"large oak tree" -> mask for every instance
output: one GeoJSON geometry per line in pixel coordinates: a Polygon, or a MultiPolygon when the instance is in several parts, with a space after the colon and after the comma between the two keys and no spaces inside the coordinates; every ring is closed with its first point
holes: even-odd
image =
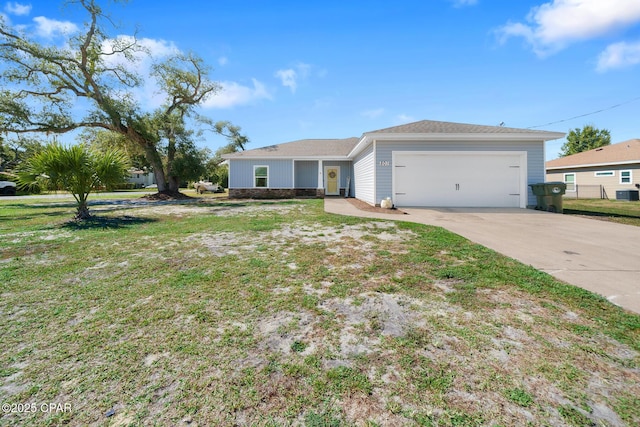
{"type": "Polygon", "coordinates": [[[193,54],[177,54],[153,67],[151,73],[164,97],[163,106],[146,112],[134,95],[134,90],[142,84],[141,77],[135,70],[135,63],[145,49],[134,37],[110,37],[106,32],[112,23],[95,0],[75,0],[68,3],[81,7],[88,17],[83,31],[70,37],[64,47],[44,45],[34,40],[21,31],[6,24],[0,14],[0,57],[3,63],[0,86],[0,132],[21,134],[36,132],[51,134],[62,134],[82,128],[104,129],[121,135],[141,148],[153,169],[160,193],[178,191],[178,182],[172,162],[175,158],[175,147],[186,131],[186,120],[195,113],[195,108],[221,89],[218,84],[208,79],[208,69],[200,58],[193,54]],[[87,104],[87,112],[79,117],[73,107],[87,104]],[[163,162],[162,150],[167,152],[168,161],[163,162]]]}

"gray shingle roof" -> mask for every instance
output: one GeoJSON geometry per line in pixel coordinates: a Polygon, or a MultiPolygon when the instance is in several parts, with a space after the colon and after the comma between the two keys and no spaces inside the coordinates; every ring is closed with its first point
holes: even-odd
{"type": "Polygon", "coordinates": [[[528,129],[514,128],[499,126],[492,126],[469,124],[426,120],[415,122],[368,132],[363,135],[375,133],[409,133],[416,134],[427,133],[456,134],[489,133],[501,134],[527,133],[525,134],[539,133],[542,135],[555,133],[546,131],[539,131],[528,129]]]}
{"type": "Polygon", "coordinates": [[[234,159],[247,158],[293,158],[298,157],[302,158],[309,157],[346,157],[359,141],[359,138],[354,137],[342,139],[306,139],[268,146],[225,155],[224,158],[234,159]]]}
{"type": "Polygon", "coordinates": [[[501,135],[507,139],[509,135],[520,134],[516,139],[533,138],[539,140],[548,140],[563,137],[563,133],[496,126],[477,125],[437,121],[425,120],[363,133],[362,138],[328,139],[305,139],[224,155],[224,159],[259,158],[336,158],[347,157],[354,149],[361,150],[360,146],[367,143],[367,136],[383,134],[402,134],[425,135],[430,134],[435,137],[448,134],[452,136],[463,135],[476,136],[483,135],[501,135]],[[358,145],[361,140],[362,144],[358,145]]]}

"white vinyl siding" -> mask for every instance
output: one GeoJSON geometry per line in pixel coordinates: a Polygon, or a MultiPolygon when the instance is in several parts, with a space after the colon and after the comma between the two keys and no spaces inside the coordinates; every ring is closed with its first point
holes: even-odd
{"type": "Polygon", "coordinates": [[[353,165],[354,171],[355,197],[370,204],[375,204],[375,169],[373,143],[355,158],[353,165]]]}

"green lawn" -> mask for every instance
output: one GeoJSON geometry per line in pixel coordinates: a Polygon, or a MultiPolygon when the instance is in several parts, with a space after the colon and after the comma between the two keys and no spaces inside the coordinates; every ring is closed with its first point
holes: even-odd
{"type": "Polygon", "coordinates": [[[81,224],[67,222],[75,210],[70,201],[0,201],[0,400],[4,405],[0,425],[197,425],[320,426],[629,425],[640,425],[640,316],[631,314],[588,292],[556,281],[550,276],[438,228],[406,223],[326,215],[319,200],[275,202],[236,202],[210,198],[174,203],[96,200],[92,207],[97,219],[81,224]]]}
{"type": "Polygon", "coordinates": [[[591,218],[621,223],[631,225],[640,226],[640,202],[636,201],[601,200],[599,199],[581,199],[577,200],[564,198],[563,202],[564,214],[587,216],[591,218]]]}

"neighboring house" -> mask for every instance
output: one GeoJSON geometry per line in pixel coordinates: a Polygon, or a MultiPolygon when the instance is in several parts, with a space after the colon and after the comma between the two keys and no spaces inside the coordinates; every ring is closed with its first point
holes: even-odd
{"type": "Polygon", "coordinates": [[[155,178],[155,174],[149,172],[145,170],[135,169],[129,169],[129,177],[127,180],[127,182],[134,184],[136,188],[141,188],[146,187],[150,185],[156,184],[155,178]]]}
{"type": "Polygon", "coordinates": [[[469,207],[521,207],[534,206],[537,200],[527,185],[544,181],[544,141],[563,138],[565,133],[432,121],[427,120],[364,133],[360,138],[334,139],[310,139],[291,142],[225,155],[229,165],[229,196],[262,198],[279,197],[344,195],[355,197],[372,205],[378,205],[388,197],[398,206],[469,207]]]}
{"type": "Polygon", "coordinates": [[[626,141],[563,157],[546,162],[546,181],[561,181],[567,183],[566,197],[597,197],[616,199],[616,190],[636,190],[640,185],[640,138],[626,141]]]}

